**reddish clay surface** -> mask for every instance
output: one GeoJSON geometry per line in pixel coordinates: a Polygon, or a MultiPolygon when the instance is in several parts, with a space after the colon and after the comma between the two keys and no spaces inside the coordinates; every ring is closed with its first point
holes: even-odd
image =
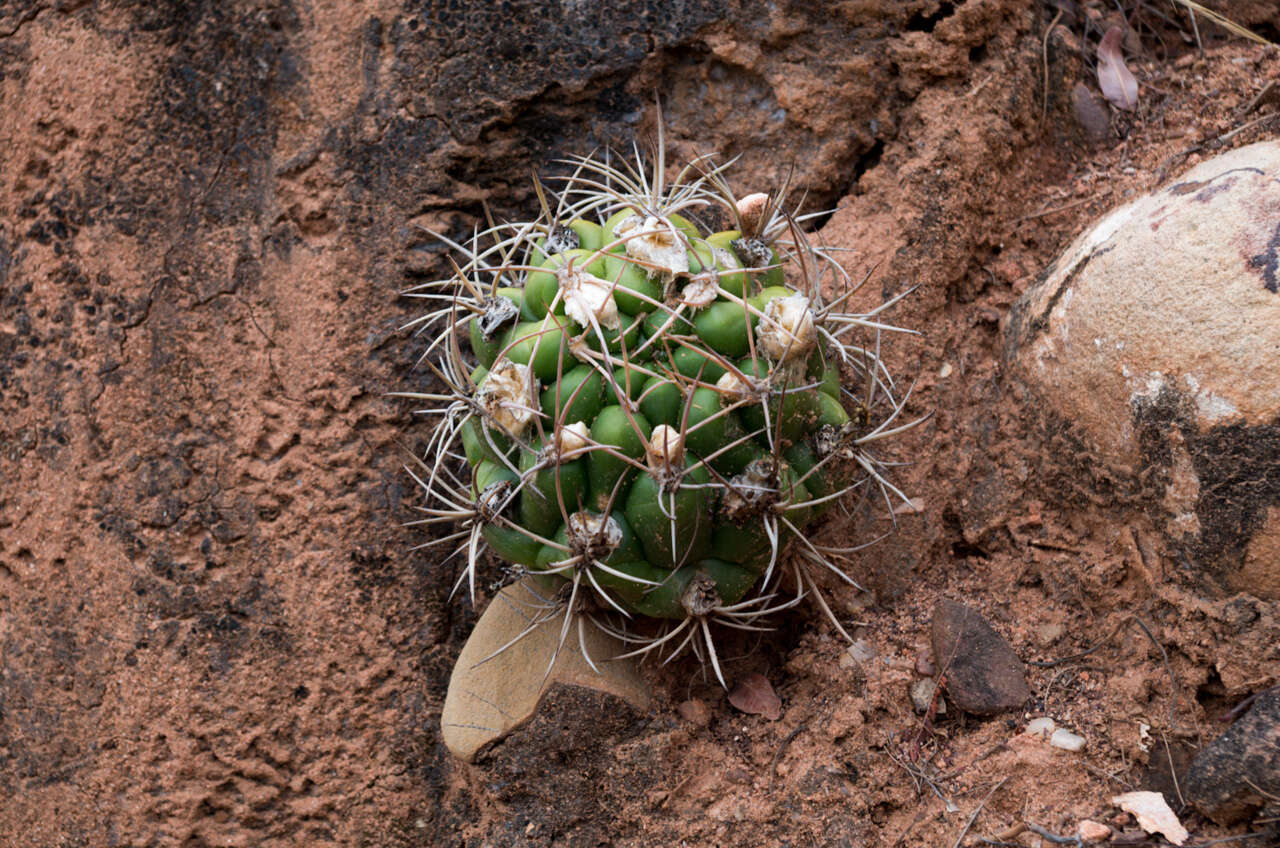
{"type": "MultiPolygon", "coordinates": [[[[1166,4],[1144,4],[1129,63],[1143,86],[1138,114],[1111,114],[1080,51],[1117,19],[1113,4],[1083,3],[1046,36],[1056,6],[1016,0],[630,4],[607,17],[586,6],[389,3],[85,3],[23,0],[0,9],[0,844],[13,845],[952,845],[985,798],[968,834],[1034,845],[1021,820],[1068,835],[1084,817],[1132,830],[1109,800],[1129,788],[1159,788],[1179,808],[1169,772],[1220,731],[1231,706],[1280,679],[1278,603],[1219,592],[1168,550],[1141,502],[1090,462],[1067,429],[1050,427],[1002,366],[1002,321],[1027,284],[1099,213],[1209,155],[1280,132],[1276,98],[1252,99],[1280,76],[1277,54],[1200,23],[1204,55],[1180,36],[1190,24],[1166,4]],[[413,363],[423,344],[396,331],[414,312],[397,291],[443,270],[441,255],[418,223],[467,233],[487,201],[499,215],[531,214],[528,171],[554,157],[653,132],[657,91],[671,126],[670,160],[711,149],[744,155],[735,182],[744,191],[774,186],[791,170],[810,207],[837,206],[820,237],[846,249],[850,271],[873,274],[859,305],[918,286],[892,317],[922,332],[888,351],[897,374],[920,377],[908,412],[935,416],[897,443],[902,485],[924,508],[850,565],[869,593],[831,586],[837,608],[880,657],[854,663],[821,617],[805,608],[766,640],[731,645],[731,674],[763,673],[783,700],[778,721],[736,712],[690,661],[646,670],[660,704],[651,716],[601,712],[609,703],[571,693],[487,762],[454,763],[438,741],[443,686],[475,614],[446,597],[454,573],[414,549],[423,537],[400,527],[418,496],[401,467],[428,425],[384,393],[427,381],[413,363]],[[943,596],[979,609],[1024,659],[1047,660],[1104,644],[1079,661],[1028,670],[1032,709],[1087,737],[1080,755],[1017,734],[1023,714],[977,721],[952,710],[925,723],[906,696],[929,642],[929,613],[943,596]]],[[[1273,3],[1230,3],[1235,19],[1280,40],[1273,3]]],[[[889,526],[884,516],[825,530],[833,540],[863,541],[889,526]]],[[[1248,830],[1219,828],[1188,808],[1182,820],[1199,840],[1248,830]]]]}

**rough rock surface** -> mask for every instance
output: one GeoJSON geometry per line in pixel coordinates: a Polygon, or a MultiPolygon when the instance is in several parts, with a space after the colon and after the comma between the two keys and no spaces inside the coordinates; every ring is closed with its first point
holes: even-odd
{"type": "Polygon", "coordinates": [[[1224,733],[1213,741],[1196,756],[1187,775],[1185,791],[1187,799],[1218,822],[1229,823],[1245,818],[1252,812],[1269,804],[1274,806],[1280,794],[1280,686],[1260,693],[1248,710],[1224,733]]]}
{"type": "Polygon", "coordinates": [[[1032,695],[1026,683],[1024,665],[1005,639],[996,632],[981,614],[966,606],[944,598],[934,609],[932,624],[932,642],[936,664],[946,679],[945,690],[951,701],[962,710],[979,715],[991,715],[1020,708],[1032,695]]]}
{"type": "Polygon", "coordinates": [[[1271,521],[1280,505],[1280,383],[1272,360],[1280,345],[1280,181],[1280,141],[1250,145],[1207,160],[1159,190],[1113,210],[1076,240],[1014,307],[1009,323],[1006,356],[1054,416],[1066,421],[1107,461],[1126,470],[1134,489],[1145,488],[1150,508],[1162,518],[1166,535],[1233,589],[1280,600],[1280,523],[1271,521]]]}

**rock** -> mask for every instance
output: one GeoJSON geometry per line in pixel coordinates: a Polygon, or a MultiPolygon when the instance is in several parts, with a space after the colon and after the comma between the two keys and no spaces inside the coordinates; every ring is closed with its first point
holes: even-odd
{"type": "Polygon", "coordinates": [[[878,655],[874,644],[864,638],[860,638],[855,640],[846,650],[848,655],[854,660],[859,663],[863,663],[875,658],[878,655]]]}
{"type": "Polygon", "coordinates": [[[1081,750],[1085,747],[1086,741],[1084,737],[1064,729],[1058,729],[1053,731],[1050,737],[1050,746],[1071,752],[1077,752],[1081,750]]]}
{"type": "Polygon", "coordinates": [[[1280,142],[1270,141],[1243,147],[1204,162],[1161,189],[1114,210],[1076,240],[1016,304],[1007,323],[1005,356],[1045,418],[1046,429],[1065,449],[1058,458],[1066,474],[1093,474],[1119,482],[1123,494],[1144,500],[1159,517],[1166,537],[1190,554],[1215,584],[1269,599],[1280,599],[1280,383],[1270,353],[1280,348],[1280,225],[1273,211],[1280,206],[1280,142]]]}
{"type": "Polygon", "coordinates": [[[1039,736],[1047,738],[1055,731],[1056,725],[1052,718],[1046,717],[1039,717],[1028,722],[1024,732],[1033,736],[1039,736]]]}
{"type": "Polygon", "coordinates": [[[1077,830],[1080,840],[1087,844],[1093,844],[1107,841],[1111,835],[1111,828],[1104,824],[1086,819],[1080,821],[1077,830]]]}
{"type": "Polygon", "coordinates": [[[677,712],[682,719],[698,727],[704,727],[709,724],[712,715],[710,707],[702,699],[694,698],[680,703],[677,707],[677,712]]]}
{"type": "Polygon", "coordinates": [[[1066,631],[1065,625],[1059,622],[1051,622],[1040,625],[1036,628],[1036,639],[1040,647],[1047,648],[1053,645],[1066,631]]]}
{"type": "MultiPolygon", "coordinates": [[[[441,731],[446,747],[458,758],[472,762],[481,751],[530,720],[553,685],[590,689],[602,694],[605,701],[621,701],[635,711],[649,710],[648,690],[630,661],[606,661],[624,652],[621,643],[592,626],[583,629],[587,649],[600,672],[593,670],[580,650],[575,628],[561,648],[549,676],[546,672],[559,642],[562,619],[557,616],[540,624],[512,643],[530,624],[530,601],[536,597],[531,580],[527,580],[505,587],[487,607],[461,651],[452,674],[442,710],[441,731]]],[[[573,719],[588,733],[599,717],[591,707],[573,719]]],[[[594,704],[592,700],[562,694],[562,704],[594,704]]]]}
{"type": "Polygon", "coordinates": [[[961,709],[979,715],[991,715],[1019,708],[1032,695],[1025,681],[1023,663],[1008,644],[979,613],[959,603],[944,598],[934,609],[932,624],[932,641],[936,663],[946,679],[946,690],[953,703],[961,709]]]}
{"type": "Polygon", "coordinates": [[[1113,797],[1112,802],[1135,817],[1139,826],[1149,834],[1159,833],[1175,845],[1183,845],[1189,836],[1161,793],[1148,791],[1135,791],[1113,797]]]}
{"type": "MultiPolygon", "coordinates": [[[[914,681],[911,685],[909,691],[910,698],[914,709],[917,714],[925,714],[931,705],[938,685],[934,679],[925,677],[914,681]]],[[[945,707],[940,698],[937,713],[941,714],[945,713],[945,707]]]]}
{"type": "Polygon", "coordinates": [[[1280,687],[1274,687],[1260,694],[1247,712],[1224,733],[1202,750],[1192,763],[1184,787],[1186,798],[1213,819],[1222,824],[1229,824],[1245,818],[1266,802],[1265,793],[1273,799],[1280,796],[1280,687]]]}

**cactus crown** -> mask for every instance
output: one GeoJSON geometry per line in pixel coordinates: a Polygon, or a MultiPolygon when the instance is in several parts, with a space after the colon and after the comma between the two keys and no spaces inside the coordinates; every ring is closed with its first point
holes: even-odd
{"type": "Polygon", "coordinates": [[[465,562],[454,591],[465,583],[474,598],[477,568],[486,549],[544,584],[549,609],[564,610],[563,638],[574,620],[591,622],[638,646],[632,654],[696,650],[723,680],[709,623],[759,630],[763,618],[811,594],[841,634],[848,636],[818,591],[814,567],[857,585],[834,561],[849,550],[824,547],[805,537],[804,528],[833,507],[847,508],[848,496],[903,498],[871,451],[878,441],[918,422],[895,425],[904,405],[879,354],[885,307],[863,314],[841,310],[857,286],[829,250],[813,245],[803,231],[804,217],[783,210],[783,190],[737,197],[723,175],[729,164],[699,156],[667,183],[661,133],[652,164],[579,156],[554,192],[535,181],[542,214],[530,222],[492,223],[465,245],[435,233],[460,256],[451,276],[408,291],[428,304],[427,312],[410,324],[431,338],[423,360],[444,388],[431,392],[403,392],[440,418],[414,476],[427,495],[421,525],[452,524],[451,531],[424,546],[449,546],[465,562]],[[714,232],[704,223],[728,220],[733,228],[714,232]]]}

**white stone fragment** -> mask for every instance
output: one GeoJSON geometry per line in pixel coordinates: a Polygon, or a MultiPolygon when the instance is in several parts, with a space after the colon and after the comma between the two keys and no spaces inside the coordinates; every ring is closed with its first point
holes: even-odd
{"type": "Polygon", "coordinates": [[[1135,791],[1113,797],[1112,800],[1120,809],[1133,815],[1142,829],[1149,834],[1159,833],[1175,845],[1183,845],[1190,835],[1182,825],[1161,793],[1152,791],[1135,791]]]}
{"type": "Polygon", "coordinates": [[[774,361],[805,360],[816,343],[817,335],[813,314],[808,297],[798,294],[776,298],[767,303],[757,328],[757,340],[768,357],[774,361]]]}
{"type": "Polygon", "coordinates": [[[1077,752],[1085,748],[1086,740],[1081,736],[1061,728],[1053,731],[1050,737],[1050,745],[1071,752],[1077,752]]]}
{"type": "Polygon", "coordinates": [[[1025,731],[1028,735],[1037,736],[1048,738],[1056,729],[1056,725],[1052,718],[1046,717],[1039,717],[1028,722],[1025,731]]]}
{"type": "Polygon", "coordinates": [[[916,680],[911,684],[909,692],[913,707],[917,714],[924,714],[931,705],[937,689],[936,681],[932,678],[927,677],[916,680]]]}

